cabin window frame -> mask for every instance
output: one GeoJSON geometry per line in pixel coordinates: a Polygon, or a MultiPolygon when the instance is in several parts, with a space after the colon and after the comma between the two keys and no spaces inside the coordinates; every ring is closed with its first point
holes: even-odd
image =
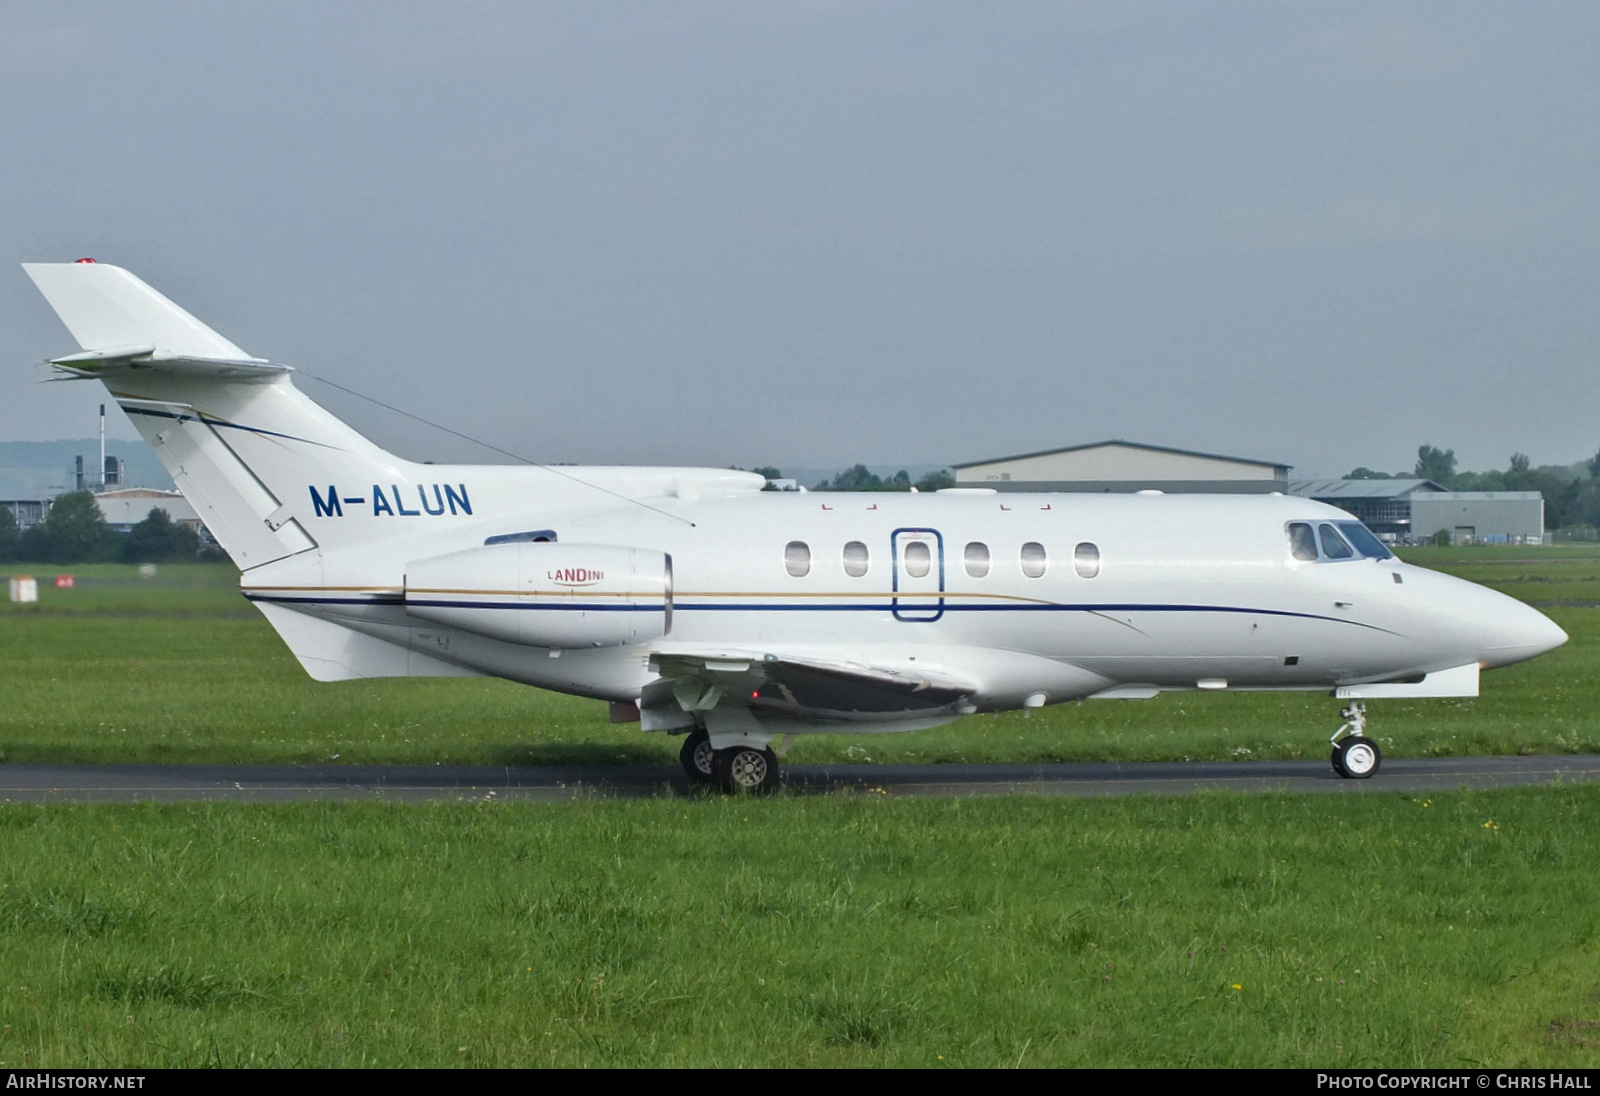
{"type": "Polygon", "coordinates": [[[1020,546],[1018,559],[1022,574],[1029,579],[1042,579],[1049,571],[1049,554],[1044,544],[1036,541],[1028,541],[1020,546]],[[1030,553],[1030,549],[1038,549],[1036,558],[1030,553]]]}
{"type": "Polygon", "coordinates": [[[923,579],[933,572],[933,553],[927,541],[919,540],[904,541],[901,550],[901,564],[907,576],[914,579],[923,579]]]}
{"type": "Polygon", "coordinates": [[[970,579],[984,579],[991,573],[993,564],[992,552],[986,542],[974,540],[966,543],[962,556],[964,571],[970,579]]]}
{"type": "Polygon", "coordinates": [[[859,540],[852,540],[845,543],[841,551],[841,565],[846,575],[853,578],[859,578],[867,575],[871,567],[870,551],[867,545],[859,540]],[[853,554],[851,549],[859,549],[859,553],[853,554]]]}
{"type": "Polygon", "coordinates": [[[1082,579],[1091,580],[1099,576],[1103,566],[1103,558],[1098,545],[1094,542],[1085,541],[1077,543],[1073,552],[1073,565],[1075,573],[1082,579]]]}
{"type": "Polygon", "coordinates": [[[812,554],[808,543],[802,540],[792,540],[786,544],[783,552],[785,570],[790,576],[797,579],[806,577],[810,573],[812,564],[812,554]]]}

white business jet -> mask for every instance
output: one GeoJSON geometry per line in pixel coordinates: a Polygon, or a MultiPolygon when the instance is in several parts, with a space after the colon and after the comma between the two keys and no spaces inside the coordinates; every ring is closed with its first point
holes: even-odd
{"type": "Polygon", "coordinates": [[[252,357],[125,270],[86,260],[24,267],[83,350],[50,361],[58,375],[102,380],[242,572],[241,586],[314,679],[489,675],[611,702],[613,718],[686,738],[680,755],[689,777],[733,791],[775,788],[780,749],[800,733],[900,731],[931,727],[972,713],[1034,708],[1084,698],[1144,699],[1171,690],[1307,690],[1348,699],[1332,758],[1341,776],[1364,779],[1379,768],[1380,750],[1364,731],[1366,698],[1477,696],[1480,670],[1523,661],[1564,643],[1567,635],[1538,611],[1477,585],[1401,563],[1349,513],[1298,497],[992,493],[968,488],[921,494],[766,493],[758,474],[691,468],[453,466],[412,463],[379,448],[296,389],[291,367],[252,357]]]}

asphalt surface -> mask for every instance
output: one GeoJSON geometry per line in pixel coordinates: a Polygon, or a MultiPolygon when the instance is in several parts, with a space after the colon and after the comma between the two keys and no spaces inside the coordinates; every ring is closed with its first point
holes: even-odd
{"type": "MultiPolygon", "coordinates": [[[[581,797],[642,797],[687,795],[692,788],[677,766],[468,767],[464,766],[77,765],[0,764],[0,803],[190,801],[291,802],[323,800],[464,801],[499,800],[560,801],[581,797]]],[[[1136,794],[1175,795],[1206,791],[1315,793],[1430,792],[1462,787],[1479,788],[1600,781],[1600,755],[1387,760],[1372,780],[1337,778],[1326,761],[1111,763],[1020,765],[797,765],[786,769],[786,786],[798,794],[847,793],[956,797],[1025,794],[1078,797],[1136,794]]]]}

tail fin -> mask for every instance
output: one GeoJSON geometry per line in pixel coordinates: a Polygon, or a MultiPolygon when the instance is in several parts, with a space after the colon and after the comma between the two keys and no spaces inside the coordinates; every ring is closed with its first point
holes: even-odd
{"type": "Polygon", "coordinates": [[[256,360],[129,272],[119,267],[82,260],[68,264],[24,264],[24,268],[84,351],[151,346],[169,354],[208,359],[256,360]]]}
{"type": "MultiPolygon", "coordinates": [[[[306,509],[307,485],[342,480],[379,482],[384,474],[405,476],[410,464],[384,451],[317,405],[293,385],[290,368],[250,356],[126,270],[106,264],[83,262],[63,264],[24,264],[24,268],[84,351],[51,360],[66,375],[101,379],[152,447],[219,543],[243,570],[319,546],[294,515],[306,509]]],[[[318,535],[356,541],[373,537],[372,526],[333,522],[318,535]]]]}

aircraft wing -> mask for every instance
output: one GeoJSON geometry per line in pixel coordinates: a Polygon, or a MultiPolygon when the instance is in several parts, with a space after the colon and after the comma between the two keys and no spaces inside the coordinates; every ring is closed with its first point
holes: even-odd
{"type": "MultiPolygon", "coordinates": [[[[916,668],[910,660],[898,667],[803,655],[740,651],[662,651],[651,653],[649,667],[661,676],[645,688],[640,711],[676,721],[682,715],[740,708],[775,717],[792,716],[843,722],[872,722],[924,717],[961,706],[976,688],[975,683],[941,670],[916,668]]],[[[665,727],[683,725],[677,721],[658,725],[665,727]]]]}

